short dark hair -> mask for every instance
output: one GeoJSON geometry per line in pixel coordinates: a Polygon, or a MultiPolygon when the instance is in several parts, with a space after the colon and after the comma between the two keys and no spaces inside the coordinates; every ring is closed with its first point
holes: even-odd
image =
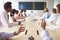
{"type": "Polygon", "coordinates": [[[20,11],[16,10],[16,14],[20,13],[18,12],[20,11]]]}
{"type": "Polygon", "coordinates": [[[14,16],[14,15],[16,11],[17,10],[13,9],[10,11],[10,16],[14,16]]]}
{"type": "Polygon", "coordinates": [[[56,9],[54,8],[51,10],[55,13],[56,13],[56,9]]]}
{"type": "Polygon", "coordinates": [[[26,9],[24,9],[24,12],[26,12],[26,9]]]}
{"type": "Polygon", "coordinates": [[[11,2],[7,2],[4,4],[4,8],[5,10],[9,8],[9,6],[10,8],[12,3],[11,2]]]}
{"type": "Polygon", "coordinates": [[[21,12],[23,12],[23,9],[21,9],[21,12]]]}
{"type": "Polygon", "coordinates": [[[58,5],[55,7],[59,7],[60,9],[60,4],[56,4],[58,5]]]}
{"type": "Polygon", "coordinates": [[[17,10],[13,9],[12,8],[11,13],[15,13],[16,11],[17,10]]]}
{"type": "Polygon", "coordinates": [[[56,6],[59,14],[60,12],[60,4],[56,4],[58,5],[56,6]]]}

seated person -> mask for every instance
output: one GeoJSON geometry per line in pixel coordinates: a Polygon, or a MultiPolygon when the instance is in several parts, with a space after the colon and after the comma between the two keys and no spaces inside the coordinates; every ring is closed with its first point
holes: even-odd
{"type": "Polygon", "coordinates": [[[20,12],[17,10],[15,12],[14,18],[15,16],[15,19],[19,19],[18,13],[20,12]]]}
{"type": "Polygon", "coordinates": [[[12,9],[10,13],[11,19],[12,17],[13,22],[16,22],[16,20],[14,16],[16,11],[15,9],[12,9]]]}
{"type": "Polygon", "coordinates": [[[42,19],[41,24],[41,26],[42,30],[40,34],[41,36],[41,40],[53,40],[50,36],[48,31],[46,29],[46,23],[44,19],[42,19]]]}
{"type": "MultiPolygon", "coordinates": [[[[8,15],[12,8],[11,4],[13,3],[9,2],[6,2],[4,5],[4,11],[1,11],[0,14],[1,15],[0,18],[0,27],[11,27],[15,25],[11,23],[9,23],[8,16],[8,15]]],[[[14,20],[15,22],[15,19],[14,20]]]]}
{"type": "Polygon", "coordinates": [[[52,9],[52,13],[50,17],[51,18],[46,19],[46,22],[50,23],[54,23],[55,24],[57,20],[57,16],[56,9],[54,8],[52,9]]]}
{"type": "Polygon", "coordinates": [[[60,4],[57,4],[56,8],[57,6],[57,13],[58,17],[56,22],[56,26],[57,24],[60,28],[60,4]]]}
{"type": "Polygon", "coordinates": [[[17,31],[10,33],[4,32],[0,32],[0,40],[9,40],[10,38],[19,34],[22,32],[24,32],[25,28],[25,26],[24,28],[22,24],[21,24],[19,29],[17,31]]]}
{"type": "Polygon", "coordinates": [[[42,17],[42,18],[47,19],[50,17],[49,11],[48,8],[45,8],[43,11],[44,13],[42,17]]]}
{"type": "Polygon", "coordinates": [[[27,17],[26,10],[27,9],[24,9],[23,16],[26,17],[27,17]]]}
{"type": "Polygon", "coordinates": [[[20,19],[24,19],[25,17],[23,13],[23,11],[22,9],[18,15],[20,19]]]}

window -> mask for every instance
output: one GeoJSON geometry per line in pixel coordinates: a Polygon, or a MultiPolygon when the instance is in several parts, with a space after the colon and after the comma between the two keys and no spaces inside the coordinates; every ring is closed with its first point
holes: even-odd
{"type": "Polygon", "coordinates": [[[33,5],[32,4],[34,3],[30,2],[19,2],[19,9],[23,9],[32,10],[33,8],[32,7],[33,5]]]}
{"type": "Polygon", "coordinates": [[[44,10],[42,9],[46,8],[46,2],[35,2],[35,10],[44,10]]]}
{"type": "Polygon", "coordinates": [[[42,9],[46,8],[46,2],[19,2],[19,9],[22,10],[20,9],[32,10],[44,10],[42,9]]]}

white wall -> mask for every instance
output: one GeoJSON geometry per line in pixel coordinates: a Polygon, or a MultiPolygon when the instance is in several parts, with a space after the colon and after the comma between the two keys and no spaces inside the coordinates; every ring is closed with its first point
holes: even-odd
{"type": "Polygon", "coordinates": [[[60,0],[54,0],[54,8],[56,8],[56,5],[59,4],[60,4],[60,0]]]}
{"type": "Polygon", "coordinates": [[[52,9],[54,6],[54,0],[4,0],[4,3],[8,1],[11,1],[12,3],[12,7],[16,9],[18,9],[18,2],[43,2],[41,1],[46,2],[47,2],[47,8],[52,9]]]}
{"type": "Polygon", "coordinates": [[[0,0],[0,10],[3,10],[3,0],[0,0]]]}
{"type": "Polygon", "coordinates": [[[9,1],[12,2],[12,8],[14,9],[18,9],[18,0],[4,0],[4,3],[9,1]]]}
{"type": "MultiPolygon", "coordinates": [[[[20,10],[18,9],[19,5],[18,3],[21,2],[47,2],[47,7],[50,11],[54,6],[54,0],[4,0],[4,3],[8,1],[11,1],[12,3],[12,8],[15,9],[20,10]]],[[[37,13],[42,13],[42,10],[32,10],[37,13]]],[[[28,9],[27,11],[29,11],[28,9]]]]}

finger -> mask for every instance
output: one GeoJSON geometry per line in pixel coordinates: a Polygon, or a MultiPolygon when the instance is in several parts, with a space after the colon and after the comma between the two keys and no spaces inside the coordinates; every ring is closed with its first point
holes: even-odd
{"type": "Polygon", "coordinates": [[[21,23],[20,27],[24,27],[23,23],[22,25],[21,23]]]}
{"type": "Polygon", "coordinates": [[[21,28],[20,30],[25,30],[25,28],[21,28]]]}
{"type": "Polygon", "coordinates": [[[20,25],[23,26],[23,24],[20,25]]]}
{"type": "Polygon", "coordinates": [[[19,28],[26,28],[24,26],[20,26],[19,28]]]}
{"type": "Polygon", "coordinates": [[[20,30],[20,32],[22,32],[26,29],[22,29],[24,30],[20,30]]]}
{"type": "Polygon", "coordinates": [[[25,29],[25,27],[20,27],[20,29],[25,29]]]}
{"type": "Polygon", "coordinates": [[[23,28],[21,29],[19,29],[19,31],[24,30],[26,29],[23,28]]]}

